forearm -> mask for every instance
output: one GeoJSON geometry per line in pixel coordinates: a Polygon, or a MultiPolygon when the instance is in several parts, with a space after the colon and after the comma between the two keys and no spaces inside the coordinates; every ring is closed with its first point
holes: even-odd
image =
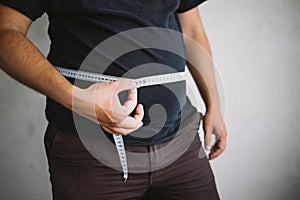
{"type": "Polygon", "coordinates": [[[73,86],[55,69],[39,51],[26,37],[25,35],[17,31],[13,30],[0,30],[0,66],[2,70],[3,70],[13,78],[33,89],[39,92],[48,96],[58,102],[71,109],[72,101],[72,94],[73,86]]]}
{"type": "Polygon", "coordinates": [[[203,121],[203,128],[205,136],[205,143],[206,149],[211,151],[209,155],[209,159],[214,159],[224,151],[226,144],[226,130],[221,112],[220,111],[220,105],[218,92],[215,78],[214,67],[212,60],[212,55],[208,39],[207,38],[203,24],[201,20],[198,8],[196,7],[179,15],[180,22],[182,27],[182,31],[184,34],[184,40],[186,51],[187,65],[195,81],[206,106],[206,112],[203,121]],[[213,133],[217,135],[217,142],[213,145],[211,141],[213,133]]]}
{"type": "Polygon", "coordinates": [[[220,107],[219,97],[215,79],[214,66],[212,60],[212,55],[208,39],[207,38],[205,32],[201,31],[196,32],[188,33],[184,40],[185,41],[187,61],[187,65],[194,79],[197,86],[206,106],[206,109],[216,108],[219,109],[220,107]]]}

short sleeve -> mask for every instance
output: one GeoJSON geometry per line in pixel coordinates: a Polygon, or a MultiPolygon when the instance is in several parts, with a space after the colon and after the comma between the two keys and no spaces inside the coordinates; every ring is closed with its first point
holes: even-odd
{"type": "Polygon", "coordinates": [[[176,11],[177,13],[181,13],[189,10],[197,6],[206,1],[207,0],[180,0],[180,4],[177,10],[176,11]]]}
{"type": "Polygon", "coordinates": [[[42,16],[45,11],[45,7],[44,2],[46,0],[0,0],[0,4],[2,4],[12,8],[22,13],[33,21],[37,19],[38,17],[42,16]]]}

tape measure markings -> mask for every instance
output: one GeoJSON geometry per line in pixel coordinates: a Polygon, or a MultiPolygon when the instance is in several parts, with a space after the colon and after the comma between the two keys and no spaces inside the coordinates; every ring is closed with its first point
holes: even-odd
{"type": "MultiPolygon", "coordinates": [[[[171,73],[159,75],[149,76],[141,78],[135,79],[129,79],[134,81],[137,88],[149,86],[157,85],[176,82],[183,81],[185,80],[185,72],[177,72],[175,73],[171,73]]],[[[120,79],[120,77],[118,77],[107,75],[100,74],[89,72],[78,71],[70,69],[68,69],[60,67],[56,67],[56,68],[60,73],[66,77],[92,82],[110,82],[115,81],[120,79]]]]}
{"type": "MultiPolygon", "coordinates": [[[[135,79],[130,79],[133,80],[137,88],[150,86],[162,84],[171,83],[177,82],[186,80],[185,79],[185,72],[177,72],[173,73],[163,74],[161,75],[149,76],[141,78],[135,79]]],[[[113,76],[100,74],[89,72],[73,70],[74,69],[68,69],[56,66],[55,67],[63,76],[76,79],[92,82],[110,82],[115,81],[120,79],[122,77],[117,77],[113,76]]],[[[123,181],[126,182],[128,178],[128,168],[125,147],[122,135],[117,134],[113,134],[114,141],[116,146],[121,165],[123,172],[123,181]]]]}

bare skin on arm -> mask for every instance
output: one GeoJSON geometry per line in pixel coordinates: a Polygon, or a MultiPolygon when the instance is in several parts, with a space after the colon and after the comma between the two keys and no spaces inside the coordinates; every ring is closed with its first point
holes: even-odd
{"type": "Polygon", "coordinates": [[[142,104],[137,105],[137,90],[132,81],[123,79],[110,83],[97,83],[92,85],[88,88],[82,89],[74,86],[65,79],[51,64],[41,53],[26,36],[29,28],[32,22],[28,17],[17,11],[6,6],[0,4],[0,68],[13,78],[33,89],[43,94],[48,96],[69,109],[75,111],[80,115],[89,119],[96,123],[100,124],[103,128],[109,132],[119,134],[127,134],[137,129],[142,126],[142,120],[144,113],[142,104]],[[128,99],[122,106],[116,95],[123,90],[128,90],[128,99]],[[76,106],[73,107],[72,100],[77,101],[76,106]],[[135,114],[132,116],[128,115],[135,109],[135,114]],[[112,112],[112,106],[117,112],[112,112]]]}
{"type": "Polygon", "coordinates": [[[206,107],[206,111],[203,122],[203,126],[205,137],[205,145],[206,149],[210,150],[209,159],[213,159],[217,157],[225,150],[226,144],[226,139],[227,133],[225,125],[222,114],[221,114],[219,98],[215,80],[214,69],[212,61],[212,55],[208,39],[203,26],[199,12],[198,8],[196,7],[188,11],[180,14],[178,14],[182,29],[183,33],[189,37],[184,37],[184,40],[186,48],[186,52],[187,60],[193,60],[193,65],[188,62],[187,65],[195,81],[201,95],[204,101],[206,107]],[[213,134],[216,134],[217,138],[216,144],[211,149],[211,139],[213,134]],[[199,45],[195,45],[195,42],[190,41],[192,39],[197,42],[199,45]],[[201,48],[199,48],[200,44],[201,48]]]}

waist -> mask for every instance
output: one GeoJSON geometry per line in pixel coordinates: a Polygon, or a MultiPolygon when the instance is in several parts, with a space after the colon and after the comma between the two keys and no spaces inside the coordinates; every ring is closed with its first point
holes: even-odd
{"type": "MultiPolygon", "coordinates": [[[[128,135],[127,141],[133,144],[136,143],[147,144],[168,139],[176,132],[182,119],[181,111],[186,102],[185,79],[183,72],[175,73],[162,74],[134,79],[135,84],[138,88],[138,102],[144,105],[145,114],[143,120],[144,125],[141,130],[142,135],[128,135]]],[[[73,113],[50,99],[48,99],[46,116],[47,114],[47,119],[55,123],[61,128],[66,129],[76,130],[73,118],[73,113]]],[[[58,71],[63,75],[69,78],[74,78],[73,82],[78,86],[82,85],[82,80],[86,86],[86,81],[91,83],[96,82],[110,82],[119,79],[120,77],[109,76],[101,74],[92,73],[84,71],[77,71],[59,67],[57,67],[58,71]]],[[[111,134],[106,133],[108,137],[112,140],[111,134]]],[[[187,106],[191,105],[188,100],[187,106]]],[[[81,118],[82,121],[88,121],[85,119],[81,118]]]]}
{"type": "MultiPolygon", "coordinates": [[[[145,146],[157,144],[167,141],[173,138],[176,134],[181,121],[187,122],[189,119],[189,117],[197,113],[196,109],[191,103],[187,96],[185,103],[179,114],[176,118],[177,119],[164,124],[164,127],[156,134],[152,137],[146,138],[132,136],[130,135],[124,136],[124,140],[125,144],[130,145],[138,145],[145,146]]],[[[47,98],[46,111],[46,117],[49,122],[55,124],[57,128],[61,131],[66,132],[70,134],[78,134],[74,122],[73,115],[72,111],[69,110],[60,104],[56,102],[49,98],[47,98]]],[[[112,134],[104,132],[109,139],[113,142],[112,134]]],[[[89,120],[82,117],[82,120],[89,120]]],[[[186,125],[184,123],[181,127],[186,125]]]]}
{"type": "MultiPolygon", "coordinates": [[[[151,121],[154,123],[160,123],[162,119],[161,116],[166,116],[164,120],[167,123],[172,123],[177,120],[181,109],[185,102],[186,94],[185,72],[177,72],[173,70],[163,70],[151,72],[149,70],[142,70],[134,71],[124,75],[123,77],[131,79],[135,82],[136,86],[138,89],[138,103],[143,105],[145,114],[143,120],[143,124],[148,125],[151,121]],[[157,116],[159,117],[151,119],[151,110],[152,112],[152,116],[157,116]]],[[[56,67],[59,72],[66,77],[75,85],[79,87],[87,87],[95,82],[109,82],[117,80],[122,77],[101,74],[58,67],[56,67]]],[[[156,66],[157,68],[160,66],[156,66]]]]}

